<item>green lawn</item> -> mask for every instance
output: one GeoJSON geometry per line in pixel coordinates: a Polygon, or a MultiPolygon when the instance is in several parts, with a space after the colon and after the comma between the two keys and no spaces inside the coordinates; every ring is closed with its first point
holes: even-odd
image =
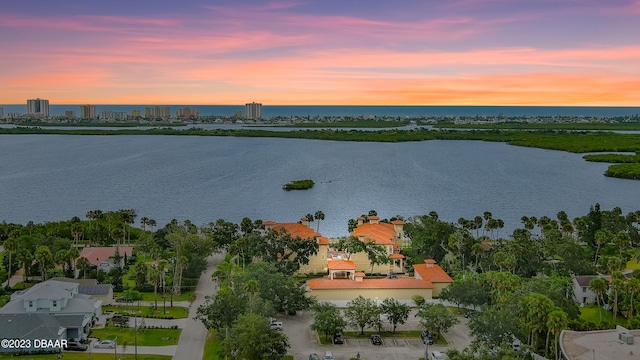
{"type": "Polygon", "coordinates": [[[634,258],[626,263],[626,269],[634,270],[639,269],[640,269],[640,263],[638,263],[634,258]]]}
{"type": "MultiPolygon", "coordinates": [[[[162,307],[163,294],[159,293],[154,297],[154,292],[143,292],[142,295],[143,296],[142,301],[154,301],[156,298],[158,302],[158,307],[162,307]]],[[[194,296],[194,290],[182,292],[180,295],[172,297],[174,301],[191,301],[194,296]]],[[[122,297],[122,292],[114,292],[114,299],[118,300],[118,298],[122,297]]],[[[166,295],[166,301],[168,307],[169,305],[171,296],[168,292],[166,295]]]]}
{"type": "MultiPolygon", "coordinates": [[[[64,360],[84,360],[88,359],[99,360],[114,360],[114,354],[96,353],[90,353],[89,350],[86,352],[63,352],[64,360]]],[[[18,359],[29,360],[56,360],[59,354],[47,354],[45,355],[26,355],[18,357],[18,359]]],[[[138,354],[138,360],[171,360],[172,356],[138,354]]],[[[118,359],[135,359],[133,354],[122,355],[118,354],[118,359]]],[[[14,359],[17,357],[13,357],[7,354],[0,355],[0,359],[14,359]]]]}
{"type": "MultiPolygon", "coordinates": [[[[137,341],[139,346],[156,346],[177,345],[181,333],[181,329],[139,329],[138,332],[137,341]]],[[[102,340],[107,339],[114,340],[117,336],[117,344],[122,345],[125,341],[129,347],[134,345],[134,328],[123,328],[110,325],[102,329],[93,329],[91,332],[91,336],[102,340]]]]}
{"type": "Polygon", "coordinates": [[[131,316],[153,317],[162,318],[172,317],[174,319],[188,318],[189,309],[185,307],[175,307],[171,308],[167,303],[166,314],[161,303],[160,302],[158,308],[154,311],[152,306],[140,306],[139,308],[135,304],[130,306],[103,306],[102,308],[103,312],[112,311],[118,313],[127,314],[131,316]]]}
{"type": "Polygon", "coordinates": [[[205,344],[203,360],[220,360],[218,355],[221,344],[217,340],[217,334],[215,330],[211,330],[208,335],[205,344]]]}
{"type": "MultiPolygon", "coordinates": [[[[592,304],[584,307],[580,309],[581,315],[580,317],[586,321],[590,321],[597,324],[600,323],[600,319],[599,310],[598,306],[592,304]]],[[[612,312],[602,309],[602,320],[610,323],[616,325],[627,326],[627,319],[622,316],[618,315],[614,324],[613,316],[612,312]]]]}

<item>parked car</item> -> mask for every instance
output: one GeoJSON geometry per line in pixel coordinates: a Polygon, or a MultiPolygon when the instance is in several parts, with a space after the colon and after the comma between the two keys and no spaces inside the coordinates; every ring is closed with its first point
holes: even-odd
{"type": "Polygon", "coordinates": [[[421,338],[423,342],[423,344],[426,344],[433,345],[434,342],[433,337],[430,332],[431,331],[424,329],[421,333],[421,338]]]}
{"type": "Polygon", "coordinates": [[[102,340],[94,345],[94,348],[99,348],[114,349],[116,346],[116,341],[112,340],[102,340]]]}
{"type": "Polygon", "coordinates": [[[333,342],[335,344],[344,344],[344,339],[342,334],[340,333],[334,335],[333,342]]]}
{"type": "Polygon", "coordinates": [[[382,340],[380,336],[380,335],[373,334],[375,335],[371,335],[370,342],[374,345],[382,345],[382,340]]]}
{"type": "Polygon", "coordinates": [[[274,318],[270,318],[270,328],[276,330],[282,331],[283,329],[283,327],[282,322],[278,321],[274,318]]]}
{"type": "Polygon", "coordinates": [[[121,314],[114,314],[111,319],[112,322],[114,326],[128,326],[129,322],[129,317],[121,314]]]}
{"type": "Polygon", "coordinates": [[[320,360],[320,358],[317,354],[313,353],[311,355],[310,353],[309,360],[320,360]]]}
{"type": "Polygon", "coordinates": [[[437,351],[432,351],[430,354],[430,360],[445,360],[445,358],[443,354],[441,352],[437,351]]]}
{"type": "Polygon", "coordinates": [[[473,311],[467,311],[464,315],[465,318],[470,318],[477,315],[477,312],[473,311]]]}
{"type": "Polygon", "coordinates": [[[88,346],[77,341],[67,341],[67,345],[63,348],[68,351],[86,351],[88,348],[88,346]]]}
{"type": "Polygon", "coordinates": [[[333,355],[331,351],[326,351],[325,354],[324,360],[335,360],[333,355]]]}

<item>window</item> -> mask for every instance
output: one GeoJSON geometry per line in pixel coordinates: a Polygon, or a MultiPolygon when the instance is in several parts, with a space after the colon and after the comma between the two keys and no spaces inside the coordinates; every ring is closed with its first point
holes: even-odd
{"type": "Polygon", "coordinates": [[[57,307],[57,300],[54,300],[52,301],[53,307],[57,307]]]}
{"type": "Polygon", "coordinates": [[[326,259],[326,255],[322,254],[324,255],[321,255],[321,259],[324,260],[326,259]]]}
{"type": "Polygon", "coordinates": [[[583,286],[582,289],[583,293],[587,292],[587,287],[583,286]]]}
{"type": "Polygon", "coordinates": [[[29,307],[33,307],[33,301],[29,301],[29,307]]]}

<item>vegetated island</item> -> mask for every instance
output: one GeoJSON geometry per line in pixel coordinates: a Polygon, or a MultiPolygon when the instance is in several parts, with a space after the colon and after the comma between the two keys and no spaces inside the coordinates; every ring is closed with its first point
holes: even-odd
{"type": "Polygon", "coordinates": [[[503,129],[526,130],[607,130],[630,131],[640,130],[640,122],[636,121],[626,122],[548,122],[540,123],[506,121],[504,122],[493,122],[489,123],[477,122],[462,123],[442,122],[432,125],[434,128],[465,129],[503,129]]]}
{"type": "MultiPolygon", "coordinates": [[[[116,130],[100,129],[63,129],[32,127],[18,127],[14,128],[0,128],[0,134],[47,134],[70,135],[163,135],[210,136],[264,137],[343,141],[381,142],[394,142],[440,140],[471,140],[505,142],[511,145],[566,151],[576,153],[605,152],[640,152],[640,136],[633,134],[598,131],[529,130],[432,130],[425,128],[418,128],[407,130],[396,129],[376,130],[354,130],[329,129],[284,131],[270,131],[258,129],[220,129],[206,130],[198,128],[175,129],[166,127],[149,129],[120,129],[116,130]]],[[[640,179],[640,168],[626,168],[624,172],[615,170],[604,175],[631,179],[640,179]]]]}
{"type": "Polygon", "coordinates": [[[289,191],[294,190],[306,190],[311,188],[315,185],[314,184],[313,180],[307,179],[303,180],[295,180],[283,185],[283,190],[289,191]]]}
{"type": "Polygon", "coordinates": [[[628,179],[640,180],[640,152],[636,152],[636,155],[620,154],[591,154],[583,156],[584,160],[595,162],[603,162],[612,163],[615,165],[610,165],[605,172],[605,176],[628,179]]]}

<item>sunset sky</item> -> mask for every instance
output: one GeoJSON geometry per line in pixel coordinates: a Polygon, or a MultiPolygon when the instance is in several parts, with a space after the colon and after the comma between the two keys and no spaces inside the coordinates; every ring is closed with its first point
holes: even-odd
{"type": "Polygon", "coordinates": [[[358,0],[279,1],[129,0],[90,1],[86,0],[25,0],[0,3],[0,104],[24,104],[28,98],[48,98],[51,104],[242,104],[255,101],[270,105],[314,105],[613,105],[640,106],[640,0],[358,0]]]}

